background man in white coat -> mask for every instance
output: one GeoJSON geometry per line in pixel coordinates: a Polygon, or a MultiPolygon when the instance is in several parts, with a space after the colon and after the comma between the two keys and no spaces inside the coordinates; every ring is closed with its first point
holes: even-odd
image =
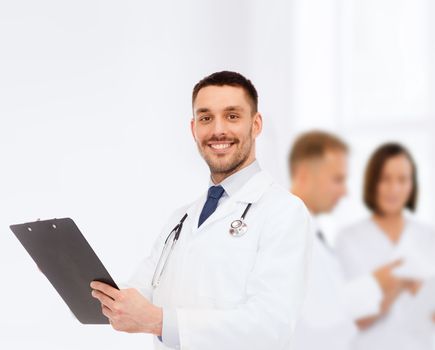
{"type": "Polygon", "coordinates": [[[192,99],[193,113],[191,124],[192,133],[199,151],[210,169],[210,187],[207,193],[193,203],[175,212],[156,243],[150,255],[139,268],[131,283],[134,288],[118,290],[97,281],[91,284],[93,296],[101,301],[103,314],[108,317],[114,329],[129,332],[143,332],[155,334],[155,348],[208,349],[289,349],[294,325],[303,295],[310,238],[310,217],[303,202],[278,185],[260,168],[255,156],[255,141],[262,128],[262,118],[257,109],[257,92],[251,82],[236,72],[217,72],[203,79],[194,87],[192,99]],[[173,227],[179,228],[168,235],[173,227]]]}
{"type": "MultiPolygon", "coordinates": [[[[307,295],[303,308],[302,316],[296,328],[295,337],[295,350],[308,350],[320,349],[329,350],[340,350],[348,349],[352,338],[356,333],[358,329],[357,319],[378,310],[385,295],[389,295],[389,291],[394,288],[396,280],[391,272],[396,263],[382,267],[375,272],[349,282],[345,283],[343,273],[333,249],[328,243],[319,227],[314,223],[316,232],[313,247],[313,257],[309,275],[309,279],[307,295]]],[[[300,197],[305,203],[314,217],[322,213],[329,213],[346,193],[347,162],[348,148],[344,141],[332,134],[320,131],[311,131],[299,136],[293,145],[289,158],[289,166],[292,178],[292,193],[300,197]]]]}

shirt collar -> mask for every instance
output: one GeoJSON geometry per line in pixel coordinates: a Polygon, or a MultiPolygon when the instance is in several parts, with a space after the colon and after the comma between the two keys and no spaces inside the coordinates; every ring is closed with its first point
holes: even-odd
{"type": "Polygon", "coordinates": [[[254,160],[254,162],[228,177],[224,179],[220,184],[214,184],[210,177],[210,186],[216,186],[221,185],[224,189],[226,194],[230,197],[236,193],[242,186],[250,180],[253,176],[261,171],[261,168],[257,160],[254,160]]]}

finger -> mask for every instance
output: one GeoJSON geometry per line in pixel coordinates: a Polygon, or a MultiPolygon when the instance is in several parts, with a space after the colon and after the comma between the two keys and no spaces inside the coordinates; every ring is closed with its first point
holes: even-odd
{"type": "Polygon", "coordinates": [[[401,279],[406,283],[410,285],[419,285],[423,283],[423,281],[416,279],[406,278],[401,279]]]}
{"type": "Polygon", "coordinates": [[[91,288],[99,291],[111,297],[111,298],[116,300],[119,295],[120,291],[117,289],[107,284],[100,282],[96,281],[92,281],[90,285],[91,288]]]}
{"type": "Polygon", "coordinates": [[[109,320],[109,321],[113,318],[113,314],[111,310],[105,306],[104,305],[100,305],[102,306],[102,311],[103,315],[107,317],[109,320]]]}
{"type": "Polygon", "coordinates": [[[91,294],[92,294],[93,297],[97,299],[105,306],[112,310],[113,310],[114,302],[114,300],[105,294],[97,290],[93,290],[91,294]]]}

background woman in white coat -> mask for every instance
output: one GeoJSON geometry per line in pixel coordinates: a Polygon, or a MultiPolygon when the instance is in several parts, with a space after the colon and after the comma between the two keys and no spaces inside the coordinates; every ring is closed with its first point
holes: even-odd
{"type": "Polygon", "coordinates": [[[418,187],[416,165],[409,151],[398,143],[388,143],[379,147],[371,157],[366,168],[364,188],[364,201],[371,213],[371,216],[346,229],[339,236],[337,242],[337,252],[348,278],[354,278],[389,262],[399,259],[402,263],[395,269],[396,275],[391,277],[390,282],[393,287],[390,295],[384,298],[379,313],[358,321],[360,332],[353,341],[353,349],[414,349],[433,349],[432,343],[434,327],[432,316],[435,306],[435,283],[431,275],[424,276],[410,265],[412,256],[423,256],[425,251],[435,251],[435,232],[415,220],[410,213],[416,210],[418,187]]]}

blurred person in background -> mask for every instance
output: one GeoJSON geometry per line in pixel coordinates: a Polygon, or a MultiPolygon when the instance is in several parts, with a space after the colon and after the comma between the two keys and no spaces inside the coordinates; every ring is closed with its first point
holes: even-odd
{"type": "Polygon", "coordinates": [[[432,350],[433,346],[435,299],[434,268],[435,232],[414,219],[407,211],[414,212],[416,207],[418,188],[416,165],[409,151],[402,145],[395,143],[388,143],[381,146],[373,153],[366,168],[364,188],[364,201],[372,215],[340,232],[337,240],[336,249],[347,278],[353,279],[399,258],[403,263],[392,271],[395,277],[390,280],[390,294],[384,298],[380,311],[368,317],[360,318],[358,322],[361,331],[352,342],[352,349],[379,350],[391,349],[400,350],[432,350]]]}
{"type": "Polygon", "coordinates": [[[346,283],[338,261],[331,246],[329,245],[315,220],[316,216],[323,213],[329,213],[346,193],[348,146],[336,136],[322,131],[310,131],[299,136],[292,147],[289,157],[289,165],[292,183],[291,192],[302,199],[314,217],[316,232],[313,248],[312,264],[309,273],[308,291],[303,308],[302,316],[296,327],[294,349],[309,350],[313,349],[340,350],[349,349],[350,341],[358,331],[356,319],[378,312],[381,302],[385,295],[389,293],[391,274],[394,264],[389,264],[346,283]]]}

